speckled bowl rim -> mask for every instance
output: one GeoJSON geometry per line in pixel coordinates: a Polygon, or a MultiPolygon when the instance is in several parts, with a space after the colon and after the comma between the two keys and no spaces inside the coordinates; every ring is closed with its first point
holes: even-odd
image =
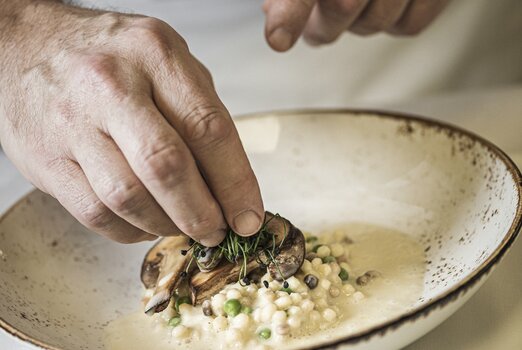
{"type": "MultiPolygon", "coordinates": [[[[298,109],[258,112],[238,116],[235,120],[243,120],[271,116],[283,117],[288,116],[311,115],[346,115],[350,117],[355,117],[359,115],[372,116],[399,121],[419,123],[431,128],[435,128],[466,136],[484,146],[503,162],[514,181],[518,198],[517,210],[511,225],[497,249],[480,265],[466,276],[462,281],[446,292],[434,298],[429,302],[397,317],[360,332],[315,346],[304,349],[325,349],[348,344],[353,344],[370,339],[377,335],[383,336],[389,330],[397,329],[407,322],[413,322],[417,319],[429,315],[433,310],[443,307],[463,295],[483,277],[487,275],[491,270],[503,257],[512,245],[522,227],[522,174],[511,158],[493,143],[474,133],[448,123],[416,115],[393,111],[366,109],[337,108],[333,109],[326,108],[324,109],[298,109]]],[[[47,344],[20,331],[8,323],[0,315],[0,327],[20,340],[48,350],[68,350],[47,344]]],[[[0,224],[15,209],[37,190],[34,190],[25,195],[14,204],[0,216],[0,224]]]]}

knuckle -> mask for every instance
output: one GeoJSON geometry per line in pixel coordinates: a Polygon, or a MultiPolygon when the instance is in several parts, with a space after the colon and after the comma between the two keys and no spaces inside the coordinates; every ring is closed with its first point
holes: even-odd
{"type": "Polygon", "coordinates": [[[146,201],[146,194],[144,190],[138,183],[119,182],[121,183],[111,185],[102,195],[103,200],[107,205],[110,208],[117,212],[125,215],[126,214],[138,211],[142,208],[146,201]]]}
{"type": "Polygon", "coordinates": [[[87,227],[91,229],[98,230],[103,229],[109,226],[112,220],[112,213],[100,200],[96,199],[91,201],[83,201],[78,207],[78,212],[79,218],[87,227]]]}
{"type": "Polygon", "coordinates": [[[143,17],[135,20],[135,24],[132,31],[130,31],[131,36],[131,42],[146,46],[146,51],[148,56],[151,56],[157,60],[163,60],[172,57],[174,48],[172,44],[176,42],[176,48],[188,48],[186,41],[169,25],[165,22],[159,19],[151,17],[143,17]]]}
{"type": "Polygon", "coordinates": [[[125,85],[124,80],[118,77],[119,66],[117,57],[107,54],[93,54],[81,57],[78,65],[79,71],[80,82],[85,84],[91,90],[101,94],[108,95],[112,98],[122,98],[128,94],[128,90],[125,85]]]}
{"type": "Polygon", "coordinates": [[[172,143],[156,142],[143,149],[138,157],[138,165],[142,172],[145,181],[164,181],[174,177],[179,179],[181,177],[185,174],[188,162],[190,161],[187,154],[177,145],[172,143]]]}
{"type": "Polygon", "coordinates": [[[105,31],[110,35],[120,32],[125,23],[126,16],[120,13],[114,12],[108,12],[100,14],[97,18],[100,22],[104,24],[105,31]]]}
{"type": "Polygon", "coordinates": [[[252,194],[258,193],[258,186],[255,177],[251,171],[246,174],[241,175],[243,176],[238,176],[228,182],[222,189],[222,196],[229,199],[228,202],[225,198],[223,201],[225,205],[230,201],[238,200],[242,204],[245,202],[245,198],[252,198],[252,194]]]}
{"type": "Polygon", "coordinates": [[[171,30],[171,27],[165,22],[157,18],[144,16],[136,19],[135,22],[136,26],[144,30],[145,31],[141,32],[147,35],[157,36],[166,30],[171,30]]]}
{"type": "Polygon", "coordinates": [[[198,66],[200,70],[208,81],[209,81],[212,87],[214,87],[214,83],[212,75],[206,66],[204,65],[196,59],[197,66],[198,66]]]}
{"type": "Polygon", "coordinates": [[[206,146],[211,145],[215,145],[224,142],[229,137],[233,130],[233,123],[227,118],[225,113],[222,108],[211,106],[199,105],[191,110],[183,119],[187,134],[190,141],[202,144],[206,146]]]}

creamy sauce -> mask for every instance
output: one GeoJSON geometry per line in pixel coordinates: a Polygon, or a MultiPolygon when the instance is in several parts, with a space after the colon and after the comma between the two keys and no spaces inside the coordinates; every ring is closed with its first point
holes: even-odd
{"type": "MultiPolygon", "coordinates": [[[[182,349],[209,349],[252,348],[267,349],[271,348],[284,349],[298,348],[305,345],[318,344],[360,332],[401,315],[414,307],[422,295],[425,269],[425,257],[422,247],[408,235],[374,226],[364,225],[353,225],[345,230],[354,243],[345,246],[349,253],[348,262],[350,266],[350,282],[365,296],[361,299],[352,295],[343,295],[335,299],[338,310],[337,320],[332,327],[324,330],[316,329],[308,334],[301,334],[297,337],[273,337],[268,340],[259,340],[255,338],[248,343],[232,345],[226,342],[225,336],[212,330],[211,318],[203,316],[200,307],[191,308],[191,311],[184,311],[183,318],[185,326],[194,328],[189,339],[181,342],[173,337],[171,328],[165,327],[165,322],[147,316],[141,311],[125,316],[114,321],[107,327],[105,343],[107,350],[135,350],[150,349],[159,350],[182,349]],[[364,286],[356,285],[355,279],[370,270],[379,271],[382,275],[364,286]]],[[[324,243],[336,242],[336,236],[331,233],[324,243]]]]}

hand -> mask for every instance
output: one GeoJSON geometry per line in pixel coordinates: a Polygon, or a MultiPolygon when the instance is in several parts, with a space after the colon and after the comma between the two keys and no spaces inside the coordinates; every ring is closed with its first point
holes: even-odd
{"type": "Polygon", "coordinates": [[[343,32],[348,31],[361,35],[368,35],[380,32],[386,32],[393,35],[414,35],[426,28],[443,9],[449,0],[265,0],[263,8],[266,15],[265,35],[270,46],[277,51],[285,51],[291,48],[301,35],[310,45],[318,45],[334,42],[343,32]]]}
{"type": "Polygon", "coordinates": [[[210,74],[190,53],[184,40],[168,25],[155,18],[81,9],[46,1],[22,1],[25,5],[16,9],[9,22],[0,17],[0,139],[7,154],[28,179],[39,188],[57,198],[67,210],[86,226],[119,242],[134,242],[182,232],[208,246],[217,245],[224,237],[227,224],[240,234],[249,235],[257,232],[261,225],[264,212],[258,185],[231,118],[215,92],[210,74]]]}

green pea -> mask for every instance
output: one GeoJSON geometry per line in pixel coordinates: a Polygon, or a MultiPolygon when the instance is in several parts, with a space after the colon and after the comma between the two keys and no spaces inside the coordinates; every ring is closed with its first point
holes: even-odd
{"type": "Polygon", "coordinates": [[[178,298],[177,297],[175,304],[175,309],[178,313],[179,311],[179,309],[180,305],[185,304],[193,305],[192,304],[191,299],[187,296],[183,296],[178,298]]]}
{"type": "Polygon", "coordinates": [[[323,263],[329,263],[336,262],[336,258],[332,256],[327,256],[322,258],[323,263]]]}
{"type": "Polygon", "coordinates": [[[313,243],[317,241],[318,239],[318,237],[314,236],[310,236],[306,238],[306,242],[309,243],[313,243]]]}
{"type": "Polygon", "coordinates": [[[281,291],[287,292],[289,294],[293,293],[293,290],[290,288],[282,288],[281,291]]]}
{"type": "Polygon", "coordinates": [[[224,312],[229,316],[235,316],[239,314],[241,310],[241,303],[236,299],[229,299],[224,303],[223,308],[224,312]]]}
{"type": "Polygon", "coordinates": [[[247,306],[242,306],[241,309],[241,313],[247,314],[247,315],[252,313],[253,311],[253,309],[251,307],[247,306]]]}
{"type": "Polygon", "coordinates": [[[338,275],[341,279],[343,281],[347,281],[349,279],[349,275],[347,271],[345,270],[347,269],[342,268],[341,269],[338,275]]]}
{"type": "Polygon", "coordinates": [[[265,339],[265,340],[270,338],[271,336],[271,330],[267,328],[263,328],[258,334],[260,338],[265,339]]]}
{"type": "Polygon", "coordinates": [[[318,249],[322,246],[322,244],[319,244],[315,245],[312,249],[313,252],[317,253],[318,249]]]}
{"type": "Polygon", "coordinates": [[[168,325],[172,327],[175,327],[181,324],[181,317],[179,316],[174,316],[168,321],[168,325]]]}

